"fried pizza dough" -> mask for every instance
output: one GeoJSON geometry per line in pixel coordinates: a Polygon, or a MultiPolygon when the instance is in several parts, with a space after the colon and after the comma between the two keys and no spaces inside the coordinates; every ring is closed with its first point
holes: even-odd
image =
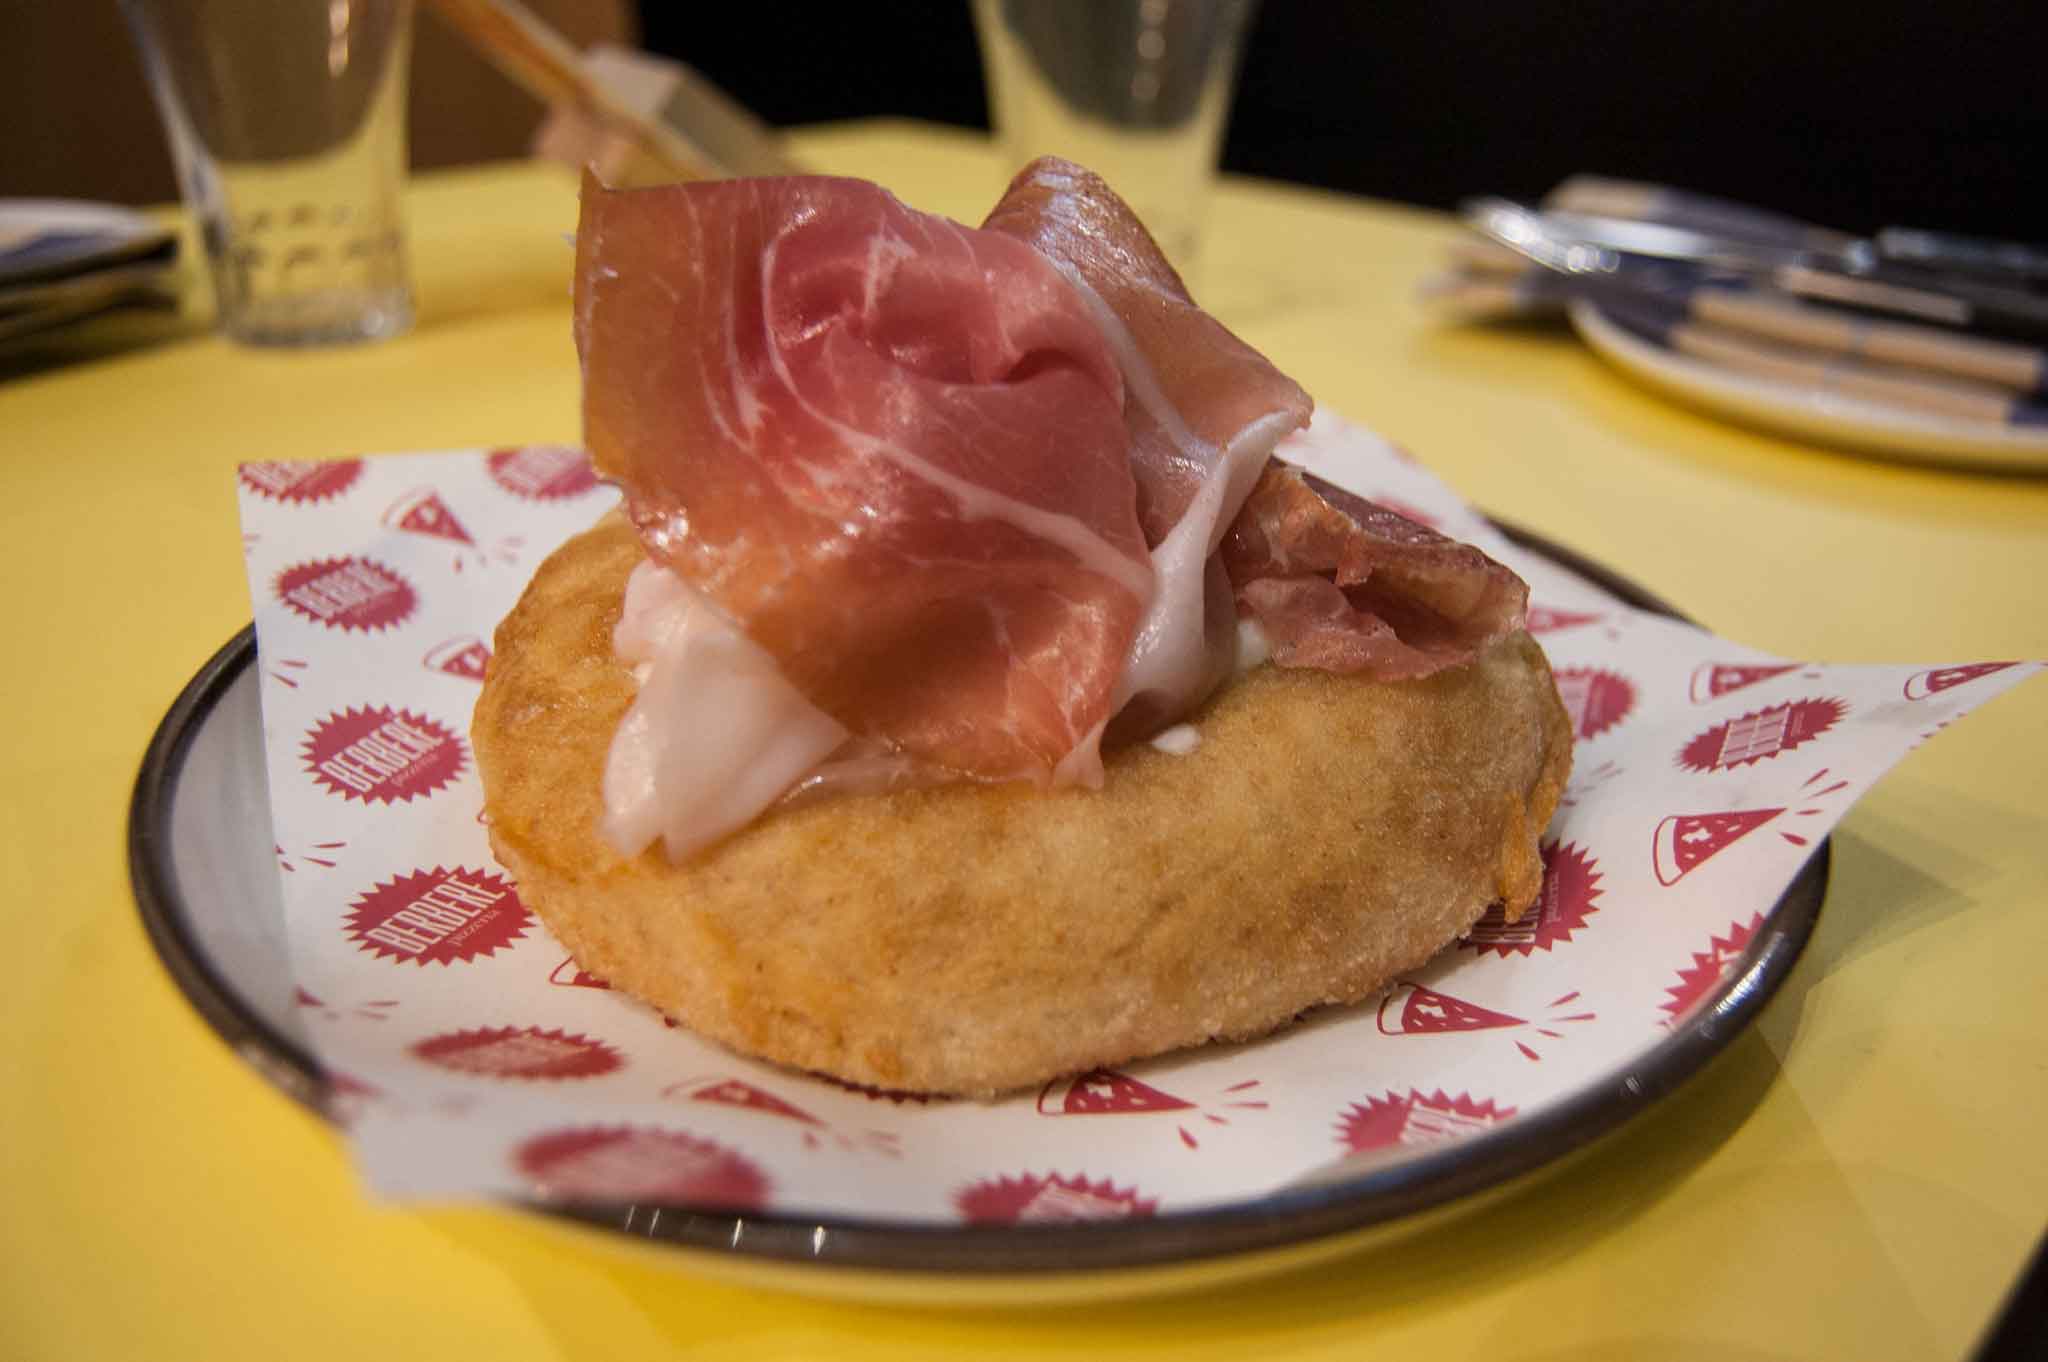
{"type": "Polygon", "coordinates": [[[622,858],[598,834],[606,751],[635,686],[610,646],[626,578],[642,554],[633,530],[615,514],[549,557],[501,628],[472,727],[493,847],[533,908],[585,969],[736,1051],[861,1084],[982,1096],[1207,1041],[1260,1036],[1316,1005],[1364,1000],[1462,935],[1496,901],[1518,915],[1540,889],[1538,842],[1569,773],[1571,730],[1540,648],[1519,631],[1466,667],[1394,684],[1265,666],[1244,675],[1193,717],[1201,744],[1183,757],[1140,744],[1110,753],[1102,791],[966,785],[826,800],[771,813],[680,865],[656,847],[622,858]]]}

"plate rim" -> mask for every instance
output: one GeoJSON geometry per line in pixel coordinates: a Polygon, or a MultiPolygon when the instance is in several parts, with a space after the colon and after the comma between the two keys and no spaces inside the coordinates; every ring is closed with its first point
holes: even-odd
{"type": "MultiPolygon", "coordinates": [[[[939,1272],[951,1278],[1051,1277],[1171,1267],[1270,1253],[1419,1221],[1566,1161],[1689,1081],[1738,1036],[1783,984],[1810,939],[1825,900],[1832,840],[1822,838],[1720,986],[1662,1040],[1548,1108],[1412,1160],[1211,1206],[1123,1220],[1064,1224],[980,1226],[780,1213],[748,1214],[679,1205],[582,1205],[515,1199],[503,1204],[587,1229],[721,1257],[909,1278],[939,1272]]],[[[170,817],[186,757],[205,721],[257,658],[253,623],[221,646],[182,690],[153,734],[135,781],[128,827],[129,872],[141,920],[154,951],[186,999],[224,1042],[271,1085],[330,1124],[340,1124],[332,1092],[314,1055],[264,1020],[203,953],[171,857],[170,817]]],[[[1636,607],[1684,621],[1683,614],[1624,576],[1534,532],[1492,518],[1509,540],[1579,574],[1636,607]]]]}
{"type": "Polygon", "coordinates": [[[1796,385],[1722,369],[1690,356],[1661,348],[1630,333],[1607,318],[1594,301],[1579,299],[1566,304],[1566,315],[1579,338],[1600,357],[1633,378],[1678,401],[1778,435],[1830,445],[1917,466],[1955,468],[2012,475],[2048,472],[2048,427],[1985,426],[1965,430],[1969,423],[1850,397],[1832,398],[1836,413],[1813,410],[1812,392],[1796,385]]]}

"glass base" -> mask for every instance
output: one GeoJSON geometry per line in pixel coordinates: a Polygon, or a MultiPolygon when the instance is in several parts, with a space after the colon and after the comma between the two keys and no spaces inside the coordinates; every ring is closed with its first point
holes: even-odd
{"type": "Polygon", "coordinates": [[[374,291],[327,292],[262,299],[245,299],[232,306],[223,305],[219,321],[220,329],[234,341],[253,346],[287,348],[374,341],[393,337],[408,330],[414,318],[409,289],[397,287],[374,291]]]}

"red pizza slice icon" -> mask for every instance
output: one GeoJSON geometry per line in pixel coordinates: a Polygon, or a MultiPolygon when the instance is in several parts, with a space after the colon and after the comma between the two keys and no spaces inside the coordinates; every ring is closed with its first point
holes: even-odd
{"type": "Polygon", "coordinates": [[[557,986],[590,988],[609,991],[609,982],[580,968],[572,957],[567,957],[549,973],[549,983],[557,986]]]}
{"type": "Polygon", "coordinates": [[[1954,666],[1932,669],[1917,673],[1908,679],[1904,686],[1904,694],[1908,700],[1923,700],[1946,689],[2006,670],[2021,664],[2011,661],[1954,666]]]}
{"type": "Polygon", "coordinates": [[[470,680],[483,681],[492,651],[482,640],[474,635],[457,635],[437,645],[424,656],[423,664],[427,669],[470,680]]]}
{"type": "Polygon", "coordinates": [[[1653,833],[1653,867],[1659,883],[1669,886],[1703,862],[1753,830],[1783,813],[1784,807],[1715,813],[1672,815],[1660,821],[1653,833]]]}
{"type": "Polygon", "coordinates": [[[823,1124],[818,1118],[757,1086],[736,1078],[691,1081],[668,1090],[668,1094],[679,1091],[684,1100],[714,1104],[754,1111],[814,1126],[823,1124]]]}
{"type": "Polygon", "coordinates": [[[1046,1116],[1123,1114],[1193,1109],[1194,1104],[1161,1091],[1127,1075],[1107,1070],[1096,1070],[1072,1078],[1055,1080],[1042,1089],[1037,1102],[1038,1113],[1046,1116]]]}
{"type": "Polygon", "coordinates": [[[453,514],[432,487],[414,489],[392,504],[383,515],[383,523],[392,528],[473,546],[474,542],[467,530],[453,514]]]}
{"type": "Polygon", "coordinates": [[[1691,678],[1690,697],[1694,703],[1702,703],[1720,696],[1795,670],[1803,664],[1797,663],[1775,664],[1731,664],[1703,663],[1694,672],[1691,678]]]}
{"type": "Polygon", "coordinates": [[[1526,1025],[1525,1019],[1492,1010],[1419,985],[1404,983],[1396,987],[1380,1004],[1377,1022],[1380,1033],[1388,1035],[1409,1035],[1508,1028],[1526,1025]]]}

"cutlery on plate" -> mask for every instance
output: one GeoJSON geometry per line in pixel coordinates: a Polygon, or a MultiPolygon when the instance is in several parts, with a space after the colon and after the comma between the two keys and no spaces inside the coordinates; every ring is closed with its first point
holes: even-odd
{"type": "Polygon", "coordinates": [[[1867,240],[1769,210],[1710,195],[1657,184],[1575,174],[1544,196],[1545,209],[1659,223],[1735,238],[1804,247],[1817,252],[1870,261],[1890,261],[1942,272],[2019,284],[2048,283],[2048,247],[1904,226],[1885,226],[1867,240]]]}
{"type": "Polygon", "coordinates": [[[1734,238],[1656,222],[1568,212],[1541,212],[1502,198],[1471,199],[1460,208],[1462,217],[1473,229],[1555,272],[1582,277],[1624,277],[1662,261],[1697,267],[1701,282],[1720,276],[1751,280],[1793,296],[1982,333],[2048,338],[2048,298],[2022,289],[1878,261],[1852,247],[1833,251],[1798,244],[1734,238]]]}

